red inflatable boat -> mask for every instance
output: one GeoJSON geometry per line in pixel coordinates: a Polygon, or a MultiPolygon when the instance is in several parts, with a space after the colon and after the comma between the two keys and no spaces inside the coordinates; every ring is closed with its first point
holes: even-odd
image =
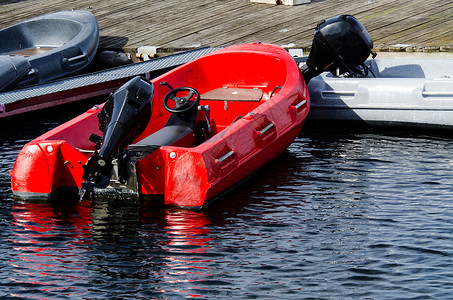
{"type": "Polygon", "coordinates": [[[144,197],[163,195],[165,204],[186,207],[202,207],[210,200],[225,191],[274,158],[291,144],[299,133],[309,109],[309,94],[301,73],[293,58],[282,47],[266,44],[246,44],[225,48],[197,59],[149,82],[140,77],[134,78],[115,92],[103,106],[94,108],[28,143],[21,151],[11,172],[13,194],[18,199],[46,199],[63,195],[67,198],[72,190],[87,190],[86,196],[92,193],[118,193],[122,190],[133,191],[144,197]]]}

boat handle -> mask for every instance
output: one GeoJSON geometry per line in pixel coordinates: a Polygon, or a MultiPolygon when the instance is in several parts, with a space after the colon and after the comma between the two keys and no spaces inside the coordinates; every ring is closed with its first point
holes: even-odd
{"type": "Polygon", "coordinates": [[[227,159],[235,154],[235,152],[236,151],[232,150],[230,151],[218,159],[219,164],[220,163],[227,159]]]}
{"type": "Polygon", "coordinates": [[[284,87],[282,86],[276,86],[271,93],[269,97],[269,98],[273,97],[274,94],[277,89],[281,89],[280,90],[284,87]]]}
{"type": "Polygon", "coordinates": [[[86,55],[84,54],[80,54],[82,55],[75,56],[68,59],[69,62],[71,62],[82,59],[86,59],[85,58],[86,55]]]}
{"type": "Polygon", "coordinates": [[[27,74],[23,81],[21,81],[21,84],[22,86],[31,84],[38,83],[40,79],[39,72],[39,70],[32,68],[27,74]]]}
{"type": "Polygon", "coordinates": [[[74,66],[80,64],[85,63],[86,59],[86,55],[84,54],[80,54],[82,55],[75,56],[67,59],[68,64],[72,66],[74,66]]]}
{"type": "Polygon", "coordinates": [[[296,105],[295,106],[296,110],[299,109],[299,108],[307,103],[307,100],[303,100],[296,105]]]}
{"type": "Polygon", "coordinates": [[[272,121],[271,123],[259,131],[260,134],[262,135],[272,128],[273,126],[274,128],[274,124],[272,121]]]}
{"type": "Polygon", "coordinates": [[[422,91],[422,96],[425,97],[452,97],[453,95],[453,93],[451,92],[428,92],[424,91],[423,93],[422,91]]]}

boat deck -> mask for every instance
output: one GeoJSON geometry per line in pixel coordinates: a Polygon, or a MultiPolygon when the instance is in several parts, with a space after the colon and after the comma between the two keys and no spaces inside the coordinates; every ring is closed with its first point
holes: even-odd
{"type": "Polygon", "coordinates": [[[440,51],[449,52],[453,51],[453,0],[313,0],[308,4],[293,6],[254,3],[247,0],[164,0],[150,0],[146,1],[132,0],[105,0],[101,1],[85,0],[53,0],[51,6],[49,0],[3,0],[0,4],[2,15],[0,19],[0,29],[27,19],[47,13],[62,10],[88,10],[96,16],[100,27],[101,40],[100,47],[107,49],[123,49],[131,53],[138,47],[145,45],[158,46],[161,52],[180,50],[202,46],[219,47],[246,42],[266,42],[288,47],[305,48],[310,47],[314,29],[318,21],[338,14],[351,14],[358,18],[370,32],[377,51],[419,51],[423,52],[440,51]]]}

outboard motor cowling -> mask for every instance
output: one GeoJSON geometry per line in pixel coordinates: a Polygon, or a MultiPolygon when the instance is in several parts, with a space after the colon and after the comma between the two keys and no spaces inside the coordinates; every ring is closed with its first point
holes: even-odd
{"type": "Polygon", "coordinates": [[[103,188],[108,186],[110,179],[110,173],[112,169],[112,158],[116,155],[121,161],[123,149],[130,144],[145,130],[151,116],[152,106],[153,85],[148,81],[141,77],[135,77],[119,88],[115,93],[111,95],[101,111],[98,115],[100,128],[103,132],[102,145],[88,161],[84,168],[82,188],[89,191],[96,187],[103,188]]]}
{"type": "Polygon", "coordinates": [[[151,102],[153,91],[153,87],[151,83],[142,77],[135,77],[122,86],[113,94],[109,98],[99,116],[100,124],[100,128],[104,133],[102,146],[98,154],[105,157],[110,157],[116,149],[127,146],[142,133],[148,124],[151,114],[151,102]]]}
{"type": "Polygon", "coordinates": [[[310,79],[325,71],[329,71],[333,73],[339,71],[340,74],[347,72],[353,73],[358,72],[358,67],[372,54],[374,59],[376,55],[372,50],[373,46],[373,42],[366,28],[354,17],[350,15],[341,15],[319,22],[316,27],[311,50],[307,59],[306,64],[302,67],[302,71],[305,81],[308,83],[310,79]]]}

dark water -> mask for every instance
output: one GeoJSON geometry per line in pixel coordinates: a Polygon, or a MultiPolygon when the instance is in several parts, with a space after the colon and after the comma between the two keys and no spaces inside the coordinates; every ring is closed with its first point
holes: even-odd
{"type": "Polygon", "coordinates": [[[56,122],[47,117],[23,119],[15,124],[3,124],[1,133],[0,176],[0,271],[0,296],[37,299],[87,299],[116,298],[175,299],[182,298],[241,299],[453,299],[453,193],[452,168],[453,139],[431,135],[414,134],[409,132],[335,131],[322,130],[302,133],[286,152],[248,181],[201,212],[168,208],[147,203],[96,200],[64,205],[19,203],[12,201],[9,172],[20,149],[27,141],[68,118],[70,114],[58,110],[56,122]]]}

